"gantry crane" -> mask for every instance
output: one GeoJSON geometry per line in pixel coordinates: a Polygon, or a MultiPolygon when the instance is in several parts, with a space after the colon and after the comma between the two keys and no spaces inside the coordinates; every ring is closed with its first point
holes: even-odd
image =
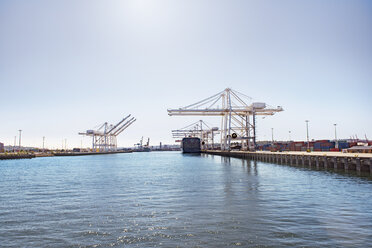
{"type": "Polygon", "coordinates": [[[147,152],[151,150],[150,148],[149,141],[150,143],[150,139],[149,136],[145,145],[143,145],[143,138],[144,138],[142,135],[140,142],[136,144],[134,144],[136,148],[137,145],[137,151],[145,151],[147,152]]]}
{"type": "Polygon", "coordinates": [[[214,137],[219,131],[218,127],[214,127],[212,128],[206,123],[202,120],[193,123],[183,128],[176,130],[172,130],[172,137],[176,139],[188,137],[195,137],[200,138],[201,142],[201,146],[203,149],[206,148],[214,148],[214,137]]]}
{"type": "Polygon", "coordinates": [[[212,96],[193,104],[176,109],[168,109],[168,114],[171,116],[221,116],[221,150],[231,150],[231,140],[241,141],[241,146],[243,150],[251,150],[255,149],[256,137],[256,115],[273,115],[277,112],[284,111],[281,106],[274,108],[266,105],[266,103],[258,102],[254,102],[248,105],[243,99],[248,99],[252,102],[252,98],[229,88],[226,89],[212,96]]]}
{"type": "Polygon", "coordinates": [[[130,125],[136,121],[135,117],[130,118],[132,115],[128,115],[120,121],[115,125],[109,124],[106,122],[100,126],[97,130],[88,130],[83,133],[79,133],[79,135],[83,135],[92,137],[92,146],[93,150],[106,151],[117,151],[117,136],[130,126],[130,125]]]}

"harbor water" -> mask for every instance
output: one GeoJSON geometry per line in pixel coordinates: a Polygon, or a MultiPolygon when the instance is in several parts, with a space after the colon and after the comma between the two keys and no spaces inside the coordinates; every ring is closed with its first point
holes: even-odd
{"type": "Polygon", "coordinates": [[[372,243],[372,177],[282,165],[209,155],[185,155],[179,152],[137,153],[74,157],[56,157],[0,161],[0,247],[370,247],[372,243]]]}

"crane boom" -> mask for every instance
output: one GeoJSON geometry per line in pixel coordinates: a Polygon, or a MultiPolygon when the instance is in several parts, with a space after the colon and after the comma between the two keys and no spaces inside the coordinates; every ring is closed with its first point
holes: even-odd
{"type": "Polygon", "coordinates": [[[116,136],[120,134],[122,132],[133,123],[137,120],[133,117],[131,119],[124,123],[121,127],[117,129],[113,135],[117,135],[116,136]]]}
{"type": "Polygon", "coordinates": [[[114,130],[122,123],[132,115],[130,114],[124,118],[113,127],[106,133],[109,134],[114,130]]]}

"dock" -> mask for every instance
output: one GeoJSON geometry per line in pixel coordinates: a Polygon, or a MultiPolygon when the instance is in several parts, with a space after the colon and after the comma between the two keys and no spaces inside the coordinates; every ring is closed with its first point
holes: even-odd
{"type": "Polygon", "coordinates": [[[126,153],[130,153],[133,151],[108,151],[106,152],[67,152],[53,153],[53,156],[79,156],[96,155],[104,155],[109,154],[126,153]]]}
{"type": "Polygon", "coordinates": [[[123,153],[130,153],[133,151],[130,150],[126,151],[119,151],[99,152],[67,152],[47,153],[36,153],[22,154],[14,153],[4,154],[0,154],[0,160],[17,159],[27,159],[43,157],[48,157],[69,156],[77,156],[98,155],[112,154],[123,153]]]}
{"type": "Polygon", "coordinates": [[[269,152],[259,151],[255,152],[243,151],[226,151],[208,150],[204,150],[203,153],[230,157],[242,158],[280,164],[285,164],[293,166],[307,166],[316,168],[335,169],[347,171],[368,172],[372,174],[372,153],[353,153],[331,152],[269,152]]]}
{"type": "Polygon", "coordinates": [[[33,154],[20,154],[12,153],[10,154],[0,154],[0,160],[18,159],[28,159],[35,158],[35,155],[33,154]]]}

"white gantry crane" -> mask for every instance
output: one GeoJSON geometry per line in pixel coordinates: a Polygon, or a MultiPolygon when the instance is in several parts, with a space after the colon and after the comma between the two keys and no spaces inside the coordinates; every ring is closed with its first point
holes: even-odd
{"type": "Polygon", "coordinates": [[[219,131],[218,127],[212,127],[212,128],[206,123],[202,120],[193,123],[183,128],[176,130],[172,130],[172,134],[173,138],[178,139],[188,137],[195,137],[200,138],[201,142],[201,145],[203,149],[208,148],[214,148],[214,136],[219,133],[219,131]]]}
{"type": "Polygon", "coordinates": [[[266,105],[266,103],[258,102],[248,104],[242,99],[247,99],[252,102],[252,98],[229,88],[196,103],[176,109],[168,109],[168,114],[171,116],[221,116],[221,150],[231,150],[232,146],[232,141],[237,144],[240,140],[240,147],[244,150],[254,150],[256,141],[256,115],[273,115],[277,112],[283,111],[283,107],[279,106],[275,108],[266,105]]]}
{"type": "Polygon", "coordinates": [[[106,122],[100,126],[97,130],[88,130],[83,133],[79,133],[79,135],[83,135],[92,137],[92,146],[93,150],[106,151],[117,151],[117,136],[121,133],[133,123],[137,120],[133,117],[130,119],[131,115],[128,115],[120,121],[115,125],[109,124],[106,122]]]}

